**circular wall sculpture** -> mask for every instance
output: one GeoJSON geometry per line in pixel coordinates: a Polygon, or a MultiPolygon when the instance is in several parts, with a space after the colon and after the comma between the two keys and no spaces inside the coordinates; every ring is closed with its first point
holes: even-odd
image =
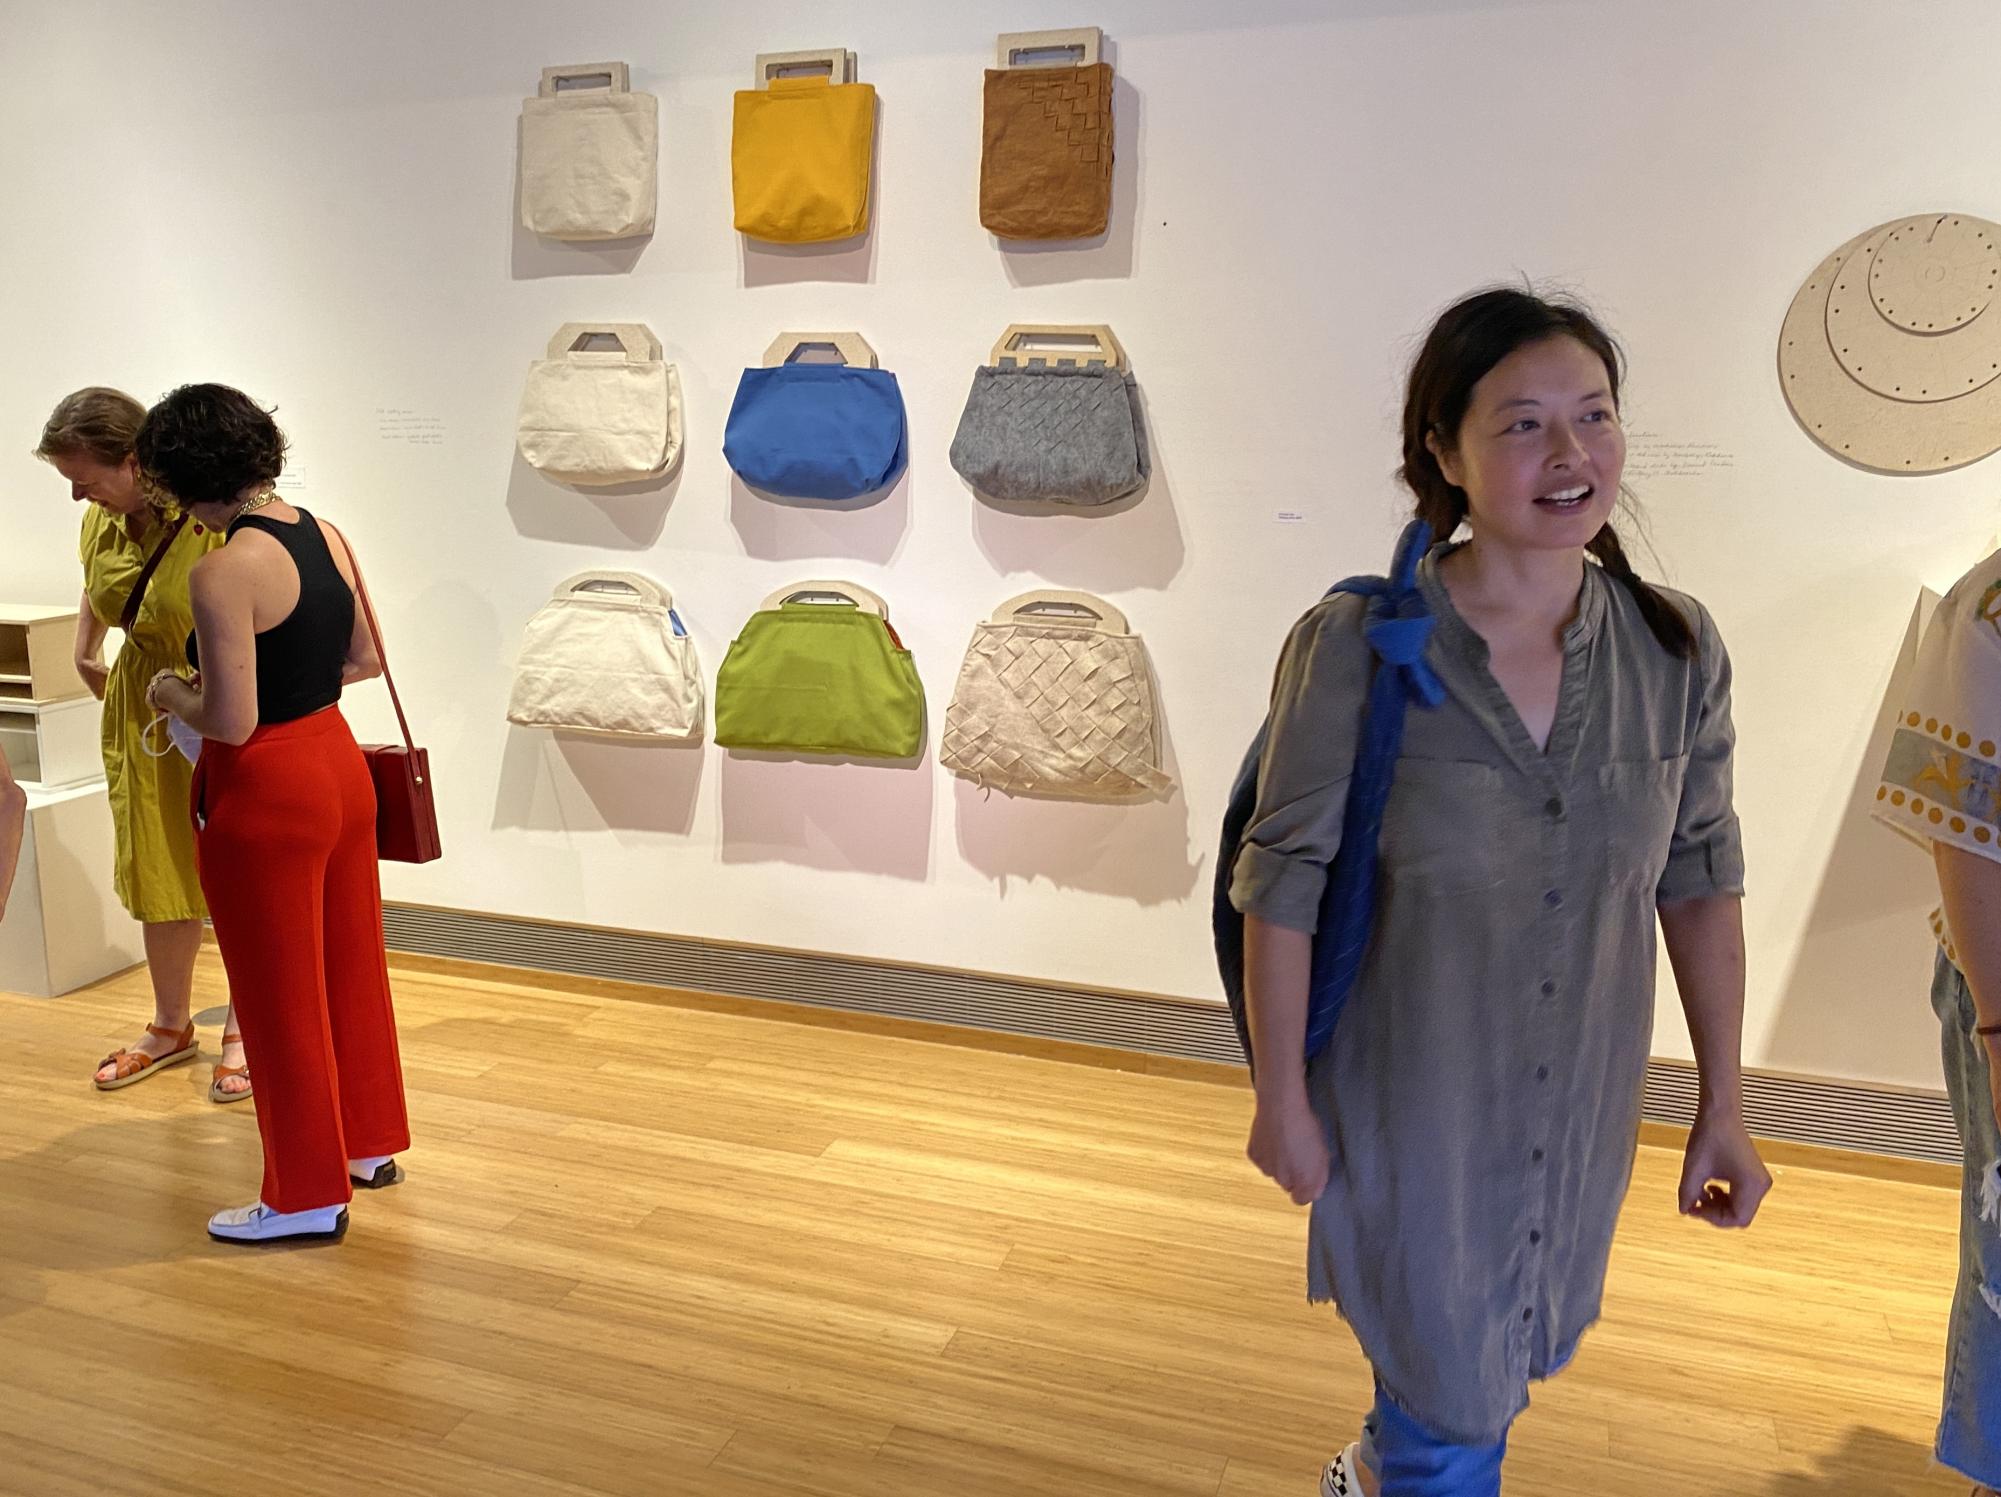
{"type": "Polygon", "coordinates": [[[1964,214],[1938,213],[1887,222],[1848,242],[1822,263],[1799,291],[1785,319],[1777,352],[1782,389],[1803,429],[1830,452],[1862,468],[1885,473],[1934,473],[1963,466],[2001,449],[2001,225],[1964,214]]]}

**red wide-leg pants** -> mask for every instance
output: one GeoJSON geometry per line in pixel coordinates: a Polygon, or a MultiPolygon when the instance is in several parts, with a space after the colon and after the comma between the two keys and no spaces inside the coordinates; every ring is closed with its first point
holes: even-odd
{"type": "Polygon", "coordinates": [[[294,1212],[341,1204],[353,1197],[346,1160],[399,1153],[408,1147],[409,1135],[384,945],[375,836],[376,801],[367,766],[338,707],[294,721],[259,727],[242,746],[205,742],[193,789],[198,869],[228,978],[251,1074],[264,1159],[261,1201],[275,1212],[294,1212]]]}

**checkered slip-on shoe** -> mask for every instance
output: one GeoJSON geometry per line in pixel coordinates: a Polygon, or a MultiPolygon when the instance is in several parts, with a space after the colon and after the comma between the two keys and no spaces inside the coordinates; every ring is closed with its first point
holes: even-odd
{"type": "Polygon", "coordinates": [[[1355,1473],[1359,1460],[1359,1442],[1351,1444],[1327,1464],[1323,1472],[1320,1488],[1321,1497],[1361,1497],[1362,1487],[1355,1473]]]}

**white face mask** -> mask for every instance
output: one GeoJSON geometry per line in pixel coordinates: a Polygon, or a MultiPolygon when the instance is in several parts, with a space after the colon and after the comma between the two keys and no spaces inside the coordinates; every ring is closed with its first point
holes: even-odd
{"type": "Polygon", "coordinates": [[[180,719],[163,711],[155,714],[141,734],[140,746],[147,755],[154,758],[163,758],[177,750],[192,764],[198,761],[203,741],[201,736],[180,719]],[[153,746],[155,730],[164,726],[166,738],[157,749],[153,746]]]}

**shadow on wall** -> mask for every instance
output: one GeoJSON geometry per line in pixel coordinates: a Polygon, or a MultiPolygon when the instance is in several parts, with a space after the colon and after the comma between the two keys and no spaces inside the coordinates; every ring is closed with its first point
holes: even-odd
{"type": "Polygon", "coordinates": [[[907,466],[892,485],[874,495],[855,500],[831,501],[789,498],[753,489],[733,474],[731,478],[730,521],[747,555],[763,559],[787,561],[826,557],[850,557],[886,566],[894,560],[910,530],[912,470],[907,466]]]}
{"type": "Polygon", "coordinates": [[[974,531],[982,552],[1003,575],[1028,573],[1056,585],[1103,593],[1145,588],[1166,589],[1180,573],[1186,561],[1186,544],[1176,508],[1173,483],[1142,387],[1138,397],[1153,465],[1149,481],[1137,494],[1102,506],[1072,506],[1007,502],[974,493],[974,531]]]}
{"type": "Polygon", "coordinates": [[[1787,1473],[1775,1477],[1756,1497],[1964,1497],[1970,1483],[1934,1463],[1929,1445],[1878,1429],[1854,1427],[1846,1431],[1838,1453],[1822,1457],[1820,1469],[1809,1473],[1787,1473]]]}
{"type": "Polygon", "coordinates": [[[517,448],[508,487],[507,509],[522,537],[559,541],[574,545],[622,550],[646,550],[657,544],[680,483],[685,452],[663,476],[638,482],[598,487],[570,487],[546,477],[522,458],[517,448]]]}
{"type": "Polygon", "coordinates": [[[955,775],[955,818],[959,851],[970,865],[999,885],[1004,898],[1010,880],[1045,880],[1057,887],[1120,896],[1145,906],[1181,902],[1193,892],[1201,864],[1190,856],[1188,805],[1178,789],[1166,799],[1125,804],[1099,803],[988,792],[955,775]]]}
{"type": "Polygon", "coordinates": [[[1051,241],[1004,240],[989,234],[990,242],[999,249],[1010,284],[1019,287],[1040,287],[1076,280],[1129,278],[1133,272],[1138,208],[1140,163],[1143,157],[1143,114],[1140,93],[1116,70],[1115,48],[1108,38],[1104,48],[1104,59],[1114,65],[1114,157],[1111,207],[1106,232],[1091,239],[1051,241]]]}
{"type": "Polygon", "coordinates": [[[1891,740],[1895,696],[1915,655],[1924,613],[1922,604],[1913,613],[1849,790],[1838,811],[1839,827],[1783,987],[1766,1043],[1767,1063],[1780,1069],[1839,1075],[1854,1074],[1857,1035],[1876,1034],[1888,1045],[1885,1018],[1897,1016],[1889,1031],[1916,1035],[1909,1058],[1884,1051],[1883,1063],[1928,1074],[1936,1069],[1936,1043],[1927,998],[1931,975],[1927,915],[1938,904],[1938,888],[1924,854],[1872,818],[1879,770],[1891,740]],[[1908,948],[1913,956],[1906,971],[1899,955],[1908,948]]]}
{"type": "Polygon", "coordinates": [[[577,832],[636,831],[685,836],[692,826],[705,755],[703,743],[630,741],[509,726],[491,822],[494,829],[577,832]]]}
{"type": "Polygon", "coordinates": [[[732,751],[723,755],[721,778],[721,860],[726,864],[784,862],[821,870],[875,873],[921,882],[930,874],[934,770],[928,756],[914,765],[887,761],[812,757],[732,751]]]}
{"type": "Polygon", "coordinates": [[[815,282],[869,284],[875,280],[876,244],[883,209],[880,172],[882,120],[886,104],[878,94],[870,167],[868,227],[863,233],[844,240],[810,244],[785,244],[755,240],[738,233],[740,252],[740,285],[744,288],[815,282]]]}
{"type": "MultiPolygon", "coordinates": [[[[385,865],[384,878],[393,898],[417,898],[468,849],[450,828],[477,823],[484,784],[452,768],[464,763],[469,745],[489,743],[494,721],[504,720],[505,690],[498,699],[465,689],[462,661],[505,661],[509,690],[526,611],[503,627],[496,613],[494,596],[474,577],[440,579],[388,588],[382,621],[390,658],[398,669],[399,689],[415,743],[428,749],[440,772],[434,779],[446,857],[430,865],[385,865]],[[409,641],[424,640],[429,648],[420,656],[409,641]]],[[[361,742],[395,742],[401,735],[385,683],[379,679],[346,689],[341,704],[361,742]]],[[[449,556],[464,541],[452,529],[464,520],[427,513],[426,528],[412,534],[410,554],[422,558],[449,556]]]]}
{"type": "Polygon", "coordinates": [[[1176,784],[1164,797],[1125,802],[1097,802],[1059,797],[1009,796],[953,774],[956,845],[968,864],[999,885],[1004,899],[1009,881],[1045,879],[1057,887],[1113,895],[1148,906],[1184,901],[1193,893],[1205,860],[1191,855],[1189,815],[1168,720],[1162,712],[1161,733],[1162,766],[1176,784]]]}
{"type": "Polygon", "coordinates": [[[507,207],[512,226],[510,273],[512,279],[523,280],[573,276],[630,274],[653,236],[643,234],[615,240],[579,242],[552,239],[532,232],[522,224],[520,163],[521,157],[520,128],[517,122],[513,190],[507,207]]]}

